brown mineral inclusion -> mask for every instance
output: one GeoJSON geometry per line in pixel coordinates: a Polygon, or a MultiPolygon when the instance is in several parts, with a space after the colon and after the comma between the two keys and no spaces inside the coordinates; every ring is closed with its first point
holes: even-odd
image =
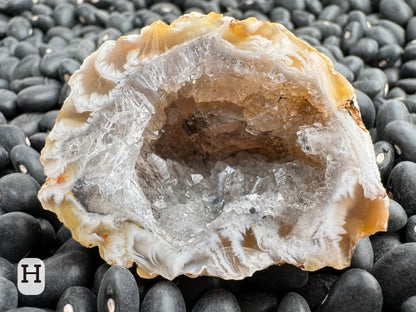
{"type": "Polygon", "coordinates": [[[131,35],[107,42],[85,60],[81,68],[70,78],[71,92],[60,112],[55,126],[48,136],[41,158],[48,179],[38,194],[43,206],[56,213],[77,241],[86,246],[98,246],[102,257],[110,264],[130,266],[135,262],[139,275],[147,277],[161,275],[171,280],[182,273],[190,276],[209,275],[229,279],[241,279],[273,264],[289,263],[306,270],[315,270],[327,266],[340,269],[349,265],[352,253],[361,238],[386,229],[388,214],[388,200],[380,179],[370,136],[363,125],[353,89],[346,79],[336,72],[328,59],[280,25],[250,18],[240,21],[214,13],[203,15],[193,13],[181,17],[170,25],[158,21],[143,29],[141,35],[131,35]]]}

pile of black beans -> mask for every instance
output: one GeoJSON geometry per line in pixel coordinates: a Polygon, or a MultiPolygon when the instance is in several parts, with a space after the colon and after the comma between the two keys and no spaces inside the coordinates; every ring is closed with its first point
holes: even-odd
{"type": "Polygon", "coordinates": [[[275,311],[364,312],[391,311],[416,312],[416,0],[173,0],[169,2],[148,0],[0,0],[0,312],[79,311],[171,311],[230,311],[275,311]],[[212,11],[242,19],[253,16],[259,19],[281,23],[330,58],[336,67],[355,87],[363,120],[371,135],[382,180],[391,198],[388,231],[361,240],[354,254],[350,268],[339,271],[327,268],[314,272],[305,272],[291,265],[273,266],[241,281],[227,281],[211,277],[189,278],[182,276],[170,281],[157,278],[150,280],[141,279],[133,270],[106,264],[100,257],[96,248],[85,248],[78,244],[53,213],[43,210],[37,198],[37,193],[45,178],[39,156],[47,135],[53,126],[59,109],[70,90],[67,81],[83,60],[106,40],[119,38],[122,34],[139,33],[141,28],[157,20],[169,23],[181,15],[193,11],[208,13],[212,11]],[[17,290],[17,263],[24,258],[41,258],[45,265],[45,289],[40,295],[24,295],[17,290]]]}

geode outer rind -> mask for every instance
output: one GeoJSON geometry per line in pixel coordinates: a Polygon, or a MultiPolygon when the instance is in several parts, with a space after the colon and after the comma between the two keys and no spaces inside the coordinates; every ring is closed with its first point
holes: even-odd
{"type": "Polygon", "coordinates": [[[325,266],[343,268],[349,265],[352,253],[359,239],[386,228],[388,216],[388,199],[381,184],[370,137],[361,120],[353,89],[346,79],[336,72],[328,59],[278,24],[258,21],[252,18],[241,21],[215,14],[203,15],[193,13],[183,16],[169,26],[158,21],[143,29],[140,36],[131,35],[107,42],[85,60],[82,66],[70,79],[71,90],[46,141],[41,157],[47,179],[38,195],[42,205],[55,213],[80,243],[86,246],[98,246],[101,255],[108,263],[129,266],[136,262],[139,275],[146,277],[161,275],[171,280],[180,274],[217,276],[227,279],[241,279],[273,264],[289,263],[307,270],[316,270],[325,266]]]}

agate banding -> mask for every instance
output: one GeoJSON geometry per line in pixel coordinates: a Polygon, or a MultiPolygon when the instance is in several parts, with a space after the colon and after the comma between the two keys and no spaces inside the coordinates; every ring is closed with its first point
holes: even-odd
{"type": "Polygon", "coordinates": [[[181,17],[170,25],[157,22],[143,29],[141,35],[131,35],[107,42],[85,60],[82,66],[70,79],[71,90],[46,141],[41,158],[48,179],[38,194],[43,206],[56,213],[78,242],[86,246],[98,246],[102,257],[109,263],[128,267],[135,263],[139,274],[145,277],[162,276],[171,280],[182,273],[191,276],[207,275],[230,279],[241,279],[274,264],[290,263],[306,270],[316,270],[326,266],[342,269],[348,266],[355,247],[361,238],[386,229],[388,214],[388,200],[381,182],[370,137],[362,122],[353,88],[345,78],[336,72],[328,59],[280,25],[250,18],[240,21],[216,14],[202,15],[194,13],[181,17]]]}

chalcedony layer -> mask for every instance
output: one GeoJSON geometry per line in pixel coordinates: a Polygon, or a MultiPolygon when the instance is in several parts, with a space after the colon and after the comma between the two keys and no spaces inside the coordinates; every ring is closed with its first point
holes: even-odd
{"type": "Polygon", "coordinates": [[[101,255],[108,263],[129,266],[136,262],[139,275],[148,277],[159,275],[171,279],[181,274],[218,276],[227,279],[241,279],[273,264],[290,263],[308,271],[328,266],[343,268],[349,265],[351,255],[359,239],[386,228],[388,214],[386,194],[381,184],[370,137],[361,120],[353,89],[346,79],[337,73],[328,59],[278,24],[258,21],[253,18],[240,21],[212,13],[208,15],[192,14],[183,16],[168,26],[159,21],[143,29],[141,35],[131,35],[107,42],[85,60],[81,68],[70,79],[71,91],[46,142],[41,158],[48,179],[38,194],[43,206],[55,212],[80,243],[87,246],[98,246],[101,255]]]}

